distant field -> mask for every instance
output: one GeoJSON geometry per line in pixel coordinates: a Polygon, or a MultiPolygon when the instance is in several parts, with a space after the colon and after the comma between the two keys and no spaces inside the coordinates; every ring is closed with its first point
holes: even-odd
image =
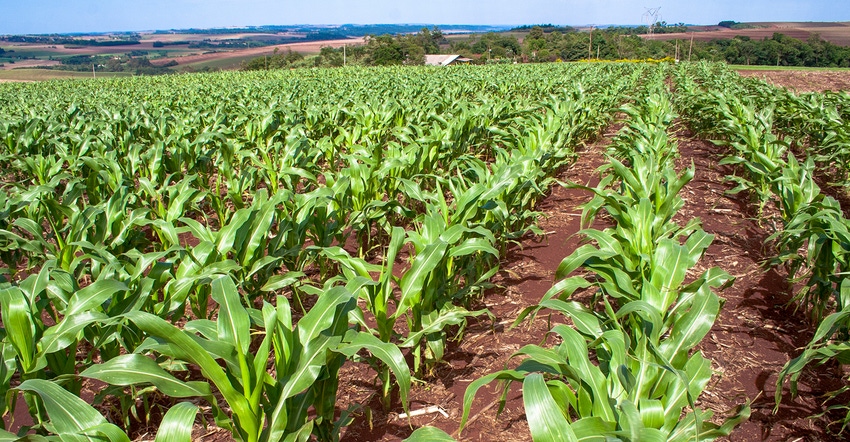
{"type": "Polygon", "coordinates": [[[763,67],[763,69],[746,69],[750,66],[732,66],[741,76],[761,78],[769,83],[790,89],[799,92],[819,92],[828,90],[835,91],[850,91],[850,69],[789,68],[763,67]]]}
{"type": "MultiPolygon", "coordinates": [[[[0,70],[0,80],[11,81],[40,81],[60,79],[77,79],[92,78],[92,73],[66,71],[43,69],[13,69],[11,70],[0,70]]],[[[97,72],[97,78],[108,77],[123,77],[132,76],[132,73],[122,72],[97,72]]]]}
{"type": "Polygon", "coordinates": [[[58,49],[58,46],[56,49],[44,46],[15,46],[6,44],[2,44],[1,47],[8,52],[5,56],[45,58],[62,54],[58,49]]]}
{"type": "Polygon", "coordinates": [[[822,23],[749,23],[755,28],[747,29],[729,29],[716,26],[696,26],[691,28],[695,32],[647,35],[642,37],[647,39],[658,40],[683,40],[692,38],[698,41],[709,41],[715,39],[730,39],[736,36],[745,36],[759,40],[772,37],[774,33],[781,33],[790,37],[805,40],[811,35],[815,33],[825,40],[837,45],[850,46],[850,22],[822,23]]]}
{"type": "Polygon", "coordinates": [[[178,63],[177,70],[184,69],[188,66],[197,69],[207,66],[220,69],[238,68],[242,61],[273,54],[275,49],[282,51],[290,50],[306,55],[319,54],[321,47],[328,46],[337,48],[347,45],[364,44],[364,38],[352,38],[352,39],[294,43],[247,49],[190,55],[179,57],[164,58],[157,60],[154,64],[160,65],[172,60],[178,63]]]}
{"type": "Polygon", "coordinates": [[[28,68],[34,68],[57,65],[61,62],[54,60],[34,59],[20,60],[14,60],[14,64],[6,59],[0,58],[0,64],[4,65],[0,67],[0,71],[7,70],[22,70],[28,68]]]}
{"type": "Polygon", "coordinates": [[[850,72],[850,68],[817,67],[784,66],[739,65],[730,65],[731,68],[738,71],[792,71],[815,72],[850,72]]]}
{"type": "Polygon", "coordinates": [[[229,51],[228,53],[220,53],[220,58],[213,58],[202,61],[180,64],[175,68],[178,70],[186,70],[190,69],[198,70],[208,68],[215,70],[232,70],[239,69],[243,61],[249,61],[259,56],[255,55],[238,55],[229,51]]]}

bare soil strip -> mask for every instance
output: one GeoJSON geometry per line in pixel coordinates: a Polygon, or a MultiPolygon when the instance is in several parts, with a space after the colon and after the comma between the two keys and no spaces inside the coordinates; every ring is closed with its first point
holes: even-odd
{"type": "Polygon", "coordinates": [[[765,81],[777,87],[784,87],[789,89],[798,93],[808,92],[839,91],[845,91],[850,90],[850,71],[807,71],[777,70],[773,71],[751,70],[738,70],[739,75],[743,76],[760,78],[765,81]]]}
{"type": "Polygon", "coordinates": [[[685,130],[678,132],[680,154],[679,169],[693,163],[696,168],[696,177],[682,192],[687,204],[683,210],[685,218],[700,217],[704,230],[716,236],[702,262],[706,267],[719,266],[737,278],[734,284],[720,294],[726,301],[714,326],[700,348],[712,362],[715,375],[697,406],[715,411],[715,415],[723,416],[731,409],[747,400],[753,401],[751,419],[735,430],[728,441],[805,441],[838,440],[838,436],[828,431],[829,418],[808,419],[824,410],[820,396],[841,386],[841,376],[834,366],[824,366],[805,371],[800,380],[800,396],[792,400],[786,388],[778,412],[774,414],[774,393],[777,374],[788,360],[797,356],[810,339],[814,330],[804,314],[788,304],[791,292],[785,272],[773,270],[765,271],[761,264],[772,252],[766,241],[774,229],[769,222],[759,224],[755,219],[754,204],[746,194],[726,195],[733,186],[723,180],[734,171],[729,167],[716,164],[724,155],[724,149],[707,141],[695,139],[685,130]]]}

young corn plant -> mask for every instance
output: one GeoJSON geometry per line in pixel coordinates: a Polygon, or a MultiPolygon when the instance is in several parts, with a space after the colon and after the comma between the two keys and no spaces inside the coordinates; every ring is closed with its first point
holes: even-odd
{"type": "Polygon", "coordinates": [[[412,347],[414,356],[414,372],[420,373],[423,368],[431,369],[442,360],[445,349],[448,321],[463,326],[467,317],[489,313],[485,310],[471,312],[456,304],[466,302],[484,288],[499,267],[493,261],[499,257],[498,252],[494,247],[495,239],[491,232],[482,227],[467,227],[466,220],[472,218],[483,190],[479,188],[472,193],[455,195],[451,210],[439,185],[416,230],[408,232],[406,242],[411,244],[414,250],[410,268],[399,280],[400,295],[397,306],[399,314],[408,314],[408,326],[410,333],[400,347],[412,347]]]}
{"type": "MultiPolygon", "coordinates": [[[[73,394],[79,394],[82,383],[74,377],[78,362],[90,363],[96,353],[90,352],[85,361],[79,361],[77,351],[90,344],[102,359],[107,360],[117,355],[121,345],[133,345],[138,343],[136,331],[131,329],[118,329],[105,323],[111,318],[138,309],[147,301],[147,284],[140,283],[134,291],[118,281],[105,279],[96,281],[81,290],[70,275],[59,270],[44,267],[37,275],[31,275],[18,286],[9,286],[0,290],[0,317],[5,327],[2,334],[6,369],[17,373],[20,381],[65,379],[62,386],[73,394]]],[[[25,396],[30,413],[37,423],[47,419],[43,402],[27,392],[25,396]]],[[[2,388],[7,391],[10,386],[8,375],[2,388]]]]}
{"type": "MultiPolygon", "coordinates": [[[[397,256],[404,244],[405,232],[401,227],[394,227],[392,231],[390,242],[386,250],[383,262],[380,266],[371,265],[360,258],[354,258],[339,247],[326,249],[322,251],[339,264],[344,278],[349,281],[363,281],[356,295],[365,301],[365,310],[371,314],[375,322],[375,329],[370,326],[362,314],[351,315],[361,327],[384,343],[398,343],[400,337],[394,327],[405,311],[397,309],[398,302],[395,292],[399,285],[399,278],[392,274],[397,256]],[[372,273],[378,273],[377,280],[373,280],[372,273]]],[[[368,362],[376,369],[381,385],[381,403],[387,411],[391,403],[393,386],[390,366],[377,359],[368,362]]]]}
{"type": "Polygon", "coordinates": [[[370,334],[358,332],[348,326],[349,313],[356,308],[355,287],[335,286],[319,297],[315,306],[295,324],[292,319],[290,305],[285,297],[278,297],[276,307],[265,301],[261,311],[244,308],[237,287],[229,277],[223,276],[212,281],[210,294],[219,306],[218,320],[193,320],[181,329],[152,314],[138,311],[123,315],[123,319],[151,337],[132,351],[136,354],[117,358],[87,370],[81,375],[109,382],[121,382],[125,385],[161,384],[161,373],[144,354],[149,353],[198,367],[205,381],[191,383],[171,383],[179,392],[171,391],[177,397],[204,397],[212,408],[217,425],[232,431],[234,437],[242,441],[308,440],[311,434],[323,441],[337,440],[340,427],[345,421],[335,419],[338,372],[345,359],[364,349],[391,367],[398,382],[402,403],[405,407],[411,378],[403,357],[397,346],[384,343],[370,334]],[[230,411],[226,413],[211,394],[213,388],[222,396],[230,411]],[[114,375],[119,371],[133,374],[122,381],[114,375]]]}

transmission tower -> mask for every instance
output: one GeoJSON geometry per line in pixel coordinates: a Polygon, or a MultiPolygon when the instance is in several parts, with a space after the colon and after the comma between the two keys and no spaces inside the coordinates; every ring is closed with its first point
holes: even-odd
{"type": "Polygon", "coordinates": [[[653,29],[654,24],[659,23],[662,19],[660,12],[661,6],[654,8],[643,8],[646,10],[642,17],[642,22],[647,23],[649,30],[649,34],[652,35],[653,29]]]}

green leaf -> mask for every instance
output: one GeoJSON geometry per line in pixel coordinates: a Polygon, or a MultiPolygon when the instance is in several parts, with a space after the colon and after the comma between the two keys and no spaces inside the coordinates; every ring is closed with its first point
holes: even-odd
{"type": "Polygon", "coordinates": [[[490,374],[475,380],[468,386],[464,394],[463,403],[463,411],[460,425],[459,432],[463,430],[467,421],[476,392],[485,385],[497,379],[512,381],[522,381],[526,375],[526,373],[512,370],[504,370],[502,371],[490,374]]]}
{"type": "Polygon", "coordinates": [[[211,296],[219,305],[217,324],[218,338],[222,341],[232,345],[244,355],[248,353],[250,342],[250,319],[247,311],[242,304],[236,285],[229,276],[220,276],[211,282],[211,296]]]}
{"type": "Polygon", "coordinates": [[[542,374],[532,373],[527,376],[523,382],[523,401],[525,408],[532,439],[536,442],[573,442],[578,440],[566,418],[549,391],[542,374]]]}
{"type": "Polygon", "coordinates": [[[280,400],[281,402],[307,389],[315,382],[319,375],[321,370],[327,364],[327,350],[339,344],[339,337],[329,337],[325,335],[319,335],[319,336],[303,344],[303,350],[299,356],[297,365],[293,371],[280,382],[283,384],[280,400]]]}
{"type": "Polygon", "coordinates": [[[407,438],[402,441],[404,442],[455,442],[457,441],[444,431],[434,427],[428,426],[421,427],[416,430],[407,438]]]}
{"type": "Polygon", "coordinates": [[[48,329],[44,334],[39,344],[40,349],[39,356],[41,356],[63,350],[73,343],[78,338],[78,334],[87,326],[96,322],[106,322],[110,319],[104,314],[96,311],[85,311],[71,316],[67,316],[58,324],[48,329]]]}
{"type": "Polygon", "coordinates": [[[316,303],[304,317],[297,324],[299,338],[301,342],[306,344],[314,339],[322,332],[330,327],[337,318],[337,308],[342,304],[350,303],[354,299],[354,295],[346,287],[340,286],[336,286],[325,292],[320,295],[316,303]]]}
{"type": "MultiPolygon", "coordinates": [[[[253,413],[246,398],[235,389],[229,378],[209,352],[203,347],[190,335],[155,315],[135,310],[124,315],[141,329],[150,335],[166,341],[170,351],[175,357],[198,365],[204,377],[212,381],[218,389],[233,411],[240,418],[240,423],[249,433],[259,432],[257,417],[253,413]]],[[[227,363],[233,364],[234,360],[227,363]]]]}
{"type": "Polygon", "coordinates": [[[689,267],[690,260],[687,249],[671,239],[660,240],[653,259],[650,283],[657,290],[644,292],[643,300],[649,303],[662,312],[666,312],[670,306],[675,300],[683,280],[689,267]]]}
{"type": "Polygon", "coordinates": [[[579,442],[607,442],[612,439],[616,429],[616,423],[606,421],[599,417],[585,417],[571,423],[571,427],[575,434],[579,442]]]}
{"type": "Polygon", "coordinates": [[[404,313],[410,305],[419,302],[422,289],[426,281],[430,274],[442,260],[448,245],[445,241],[440,240],[426,246],[421,252],[417,254],[412,263],[410,269],[405,273],[400,282],[401,296],[398,303],[399,307],[394,316],[397,317],[404,313]]]}
{"type": "Polygon", "coordinates": [[[23,382],[17,389],[38,394],[41,398],[56,434],[81,435],[97,425],[106,424],[106,419],[91,406],[84,401],[53,382],[39,379],[31,379],[23,382]]]}
{"type": "Polygon", "coordinates": [[[6,332],[6,338],[11,343],[18,355],[24,372],[28,373],[35,369],[35,325],[29,303],[22,290],[16,287],[0,290],[0,317],[6,332]]]}
{"type": "Polygon", "coordinates": [[[398,383],[400,400],[406,412],[408,408],[408,397],[411,381],[409,368],[402,353],[396,345],[384,342],[371,334],[360,332],[351,340],[341,345],[334,350],[351,357],[361,349],[365,349],[389,367],[395,376],[398,383]]]}
{"type": "Polygon", "coordinates": [[[127,291],[128,289],[126,285],[118,281],[108,280],[99,280],[74,294],[70,299],[67,308],[63,313],[66,317],[73,316],[82,312],[94,309],[98,307],[113,296],[117,292],[127,291]]]}
{"type": "Polygon", "coordinates": [[[155,442],[191,442],[192,429],[199,409],[196,405],[186,402],[182,402],[170,408],[163,418],[157,431],[155,442]]]}
{"type": "Polygon", "coordinates": [[[211,398],[212,393],[208,384],[203,382],[181,382],[163,369],[151,358],[137,354],[127,354],[118,356],[104,363],[91,366],[82,372],[80,376],[96,379],[112,385],[119,385],[124,386],[142,384],[151,384],[168,396],[177,398],[192,397],[202,397],[211,398]]]}

